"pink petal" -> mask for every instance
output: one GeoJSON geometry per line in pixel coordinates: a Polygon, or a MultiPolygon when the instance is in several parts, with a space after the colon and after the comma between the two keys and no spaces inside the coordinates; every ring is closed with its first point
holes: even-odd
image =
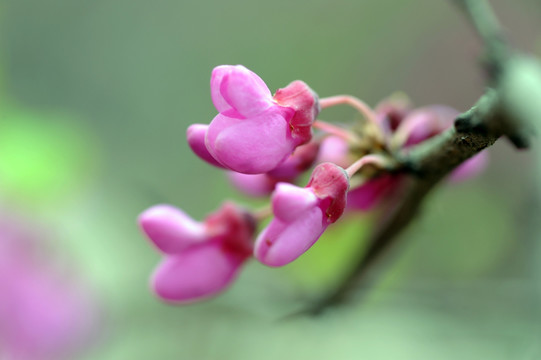
{"type": "Polygon", "coordinates": [[[334,223],[343,213],[346,207],[347,193],[349,189],[349,177],[343,168],[331,163],[322,163],[315,167],[307,186],[311,188],[314,193],[319,199],[323,200],[319,206],[322,206],[326,216],[327,223],[334,223]]]}
{"type": "Polygon", "coordinates": [[[222,66],[215,67],[212,72],[210,84],[211,96],[212,101],[216,109],[220,112],[231,110],[232,108],[223,97],[220,90],[223,79],[226,76],[231,72],[234,66],[228,65],[220,65],[222,66]]]}
{"type": "Polygon", "coordinates": [[[222,246],[222,250],[243,257],[251,255],[253,251],[253,235],[255,230],[256,222],[251,213],[234,203],[227,201],[216,211],[210,214],[206,217],[204,222],[207,232],[212,235],[212,241],[219,241],[222,246]]]}
{"type": "Polygon", "coordinates": [[[210,164],[217,167],[224,168],[209,152],[205,145],[205,136],[209,125],[197,124],[193,124],[188,127],[187,132],[187,140],[190,147],[195,154],[210,164]]]}
{"type": "Polygon", "coordinates": [[[400,124],[396,131],[397,136],[403,138],[405,146],[413,146],[429,138],[442,132],[452,126],[454,120],[459,114],[458,110],[442,105],[435,105],[417,109],[411,112],[400,124]]]}
{"type": "Polygon", "coordinates": [[[327,136],[322,140],[318,157],[316,162],[318,163],[329,162],[345,168],[352,164],[349,153],[349,146],[347,141],[337,136],[327,136]]]}
{"type": "Polygon", "coordinates": [[[375,109],[376,114],[382,128],[387,135],[392,134],[397,128],[402,121],[408,114],[411,110],[411,105],[408,98],[401,94],[395,94],[380,102],[375,109]]]}
{"type": "Polygon", "coordinates": [[[320,111],[320,108],[317,94],[304,82],[297,80],[291,83],[284,88],[277,90],[274,99],[277,104],[294,110],[294,115],[291,120],[290,124],[292,128],[292,137],[296,140],[298,145],[307,143],[312,138],[312,125],[320,111]]]}
{"type": "Polygon", "coordinates": [[[256,197],[260,197],[270,195],[274,189],[276,184],[278,181],[271,177],[266,174],[244,174],[236,172],[230,171],[227,175],[232,184],[240,191],[248,195],[256,197]]]}
{"type": "MultiPolygon", "coordinates": [[[[209,153],[213,158],[218,159],[218,155],[216,154],[216,150],[214,145],[216,141],[218,136],[224,131],[237,125],[241,124],[246,120],[239,114],[233,110],[230,110],[216,115],[209,125],[205,137],[205,145],[209,153]]],[[[223,164],[225,168],[229,168],[227,165],[223,164]]]]}
{"type": "Polygon", "coordinates": [[[291,114],[291,110],[277,106],[273,106],[264,113],[250,119],[241,119],[234,117],[235,113],[218,114],[210,124],[205,141],[210,153],[221,163],[230,169],[239,172],[249,174],[265,173],[275,168],[293,152],[295,145],[290,135],[290,130],[287,119],[291,114]]]}
{"type": "Polygon", "coordinates": [[[293,221],[310,209],[316,207],[318,202],[318,198],[314,194],[310,188],[302,188],[286,183],[278,183],[272,197],[272,206],[275,217],[285,222],[289,222],[293,221]]]}
{"type": "Polygon", "coordinates": [[[467,180],[472,178],[478,175],[485,170],[488,164],[489,160],[489,156],[487,151],[483,151],[463,163],[453,171],[449,177],[450,181],[455,183],[467,180]]]}
{"type": "Polygon", "coordinates": [[[394,190],[399,184],[399,178],[388,175],[385,175],[380,177],[370,180],[356,189],[349,191],[347,198],[347,208],[353,210],[367,211],[371,209],[380,202],[383,198],[394,190]]]}
{"type": "Polygon", "coordinates": [[[205,227],[200,223],[193,220],[181,210],[169,205],[157,205],[148,209],[139,216],[139,223],[141,228],[152,242],[163,252],[167,254],[175,254],[180,252],[188,247],[206,240],[205,227]]]}
{"type": "Polygon", "coordinates": [[[245,117],[252,117],[264,111],[272,105],[272,96],[270,91],[262,79],[257,75],[240,64],[235,66],[227,65],[222,65],[213,70],[211,78],[211,96],[214,104],[219,112],[223,112],[233,109],[245,117]]]}
{"type": "Polygon", "coordinates": [[[319,152],[319,142],[309,142],[309,143],[296,147],[293,153],[283,162],[267,174],[274,178],[279,179],[282,181],[289,182],[294,180],[305,171],[309,169],[314,164],[319,152]]]}
{"type": "Polygon", "coordinates": [[[266,265],[274,267],[283,266],[295,260],[310,248],[319,238],[327,227],[327,224],[323,222],[324,215],[319,207],[312,207],[306,211],[293,222],[287,223],[275,218],[271,222],[263,231],[256,240],[254,256],[261,262],[266,265]]]}
{"type": "Polygon", "coordinates": [[[220,243],[212,242],[190,248],[177,255],[167,256],[158,267],[152,277],[151,285],[156,294],[164,300],[183,303],[196,301],[213,296],[225,290],[235,279],[245,258],[223,251],[220,243]]]}

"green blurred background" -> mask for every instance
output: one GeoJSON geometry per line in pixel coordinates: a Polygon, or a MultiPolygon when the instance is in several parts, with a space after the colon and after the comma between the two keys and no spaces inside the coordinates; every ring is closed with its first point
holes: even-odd
{"type": "MultiPolygon", "coordinates": [[[[408,1],[261,1],[111,0],[5,0],[0,3],[1,20],[0,93],[0,185],[2,202],[50,229],[51,247],[87,281],[104,307],[105,321],[97,344],[79,357],[88,359],[541,359],[541,248],[539,147],[518,153],[502,140],[491,150],[492,162],[485,174],[472,182],[440,188],[427,204],[422,218],[408,230],[401,247],[372,271],[379,284],[362,300],[319,317],[279,321],[333,284],[350,261],[351,249],[360,245],[371,224],[371,215],[357,215],[332,228],[328,235],[298,262],[277,271],[251,261],[229,292],[211,301],[178,308],[159,303],[148,290],[148,276],[160,257],[137,230],[136,215],[153,204],[165,202],[181,207],[198,220],[227,198],[249,201],[233,191],[221,172],[203,163],[187,148],[184,131],[191,122],[208,123],[216,113],[208,95],[211,68],[221,64],[243,64],[260,75],[272,91],[301,78],[323,97],[348,92],[373,105],[396,90],[405,91],[417,105],[444,103],[465,111],[483,93],[484,77],[478,65],[481,45],[466,20],[449,1],[412,0],[408,1]]],[[[541,56],[541,5],[536,0],[507,1],[492,1],[514,46],[541,56]]],[[[346,122],[355,116],[348,108],[326,110],[323,118],[346,122]]]]}

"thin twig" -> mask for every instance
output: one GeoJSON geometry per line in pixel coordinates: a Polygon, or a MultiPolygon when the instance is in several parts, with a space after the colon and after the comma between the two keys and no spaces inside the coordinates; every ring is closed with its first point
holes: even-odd
{"type": "Polygon", "coordinates": [[[492,76],[496,75],[502,69],[502,65],[508,56],[509,50],[505,42],[503,31],[501,26],[496,16],[487,0],[454,0],[457,5],[463,10],[479,35],[485,47],[487,67],[492,76]]]}

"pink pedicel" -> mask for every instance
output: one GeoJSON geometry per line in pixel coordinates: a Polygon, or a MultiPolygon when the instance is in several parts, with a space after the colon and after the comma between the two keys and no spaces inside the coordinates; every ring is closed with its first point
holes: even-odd
{"type": "Polygon", "coordinates": [[[336,221],[343,214],[346,204],[346,195],[349,185],[349,178],[343,169],[331,163],[323,163],[315,168],[307,187],[302,188],[286,183],[279,183],[272,197],[272,205],[274,218],[271,222],[261,233],[256,240],[254,253],[256,258],[265,265],[274,267],[283,266],[295,260],[310,248],[319,238],[328,226],[336,221]]]}
{"type": "Polygon", "coordinates": [[[49,260],[42,255],[44,250],[40,245],[44,239],[27,230],[35,224],[24,223],[11,217],[7,219],[4,213],[0,222],[0,358],[5,359],[36,360],[49,360],[70,358],[87,346],[95,337],[100,317],[98,307],[93,297],[80,279],[68,278],[59,273],[49,260]]]}
{"type": "Polygon", "coordinates": [[[221,166],[237,172],[248,174],[259,174],[271,171],[291,155],[297,146],[307,143],[311,138],[311,126],[319,111],[317,96],[306,84],[300,81],[295,81],[283,89],[279,89],[274,97],[261,78],[243,66],[221,65],[213,70],[211,78],[211,98],[219,113],[206,128],[197,123],[195,128],[190,127],[188,131],[188,141],[193,151],[204,160],[216,166],[221,166]]]}
{"type": "Polygon", "coordinates": [[[201,223],[195,221],[190,218],[181,210],[168,205],[157,205],[143,212],[139,218],[139,223],[143,231],[164,257],[152,276],[151,286],[155,293],[165,301],[179,303],[188,303],[211,297],[223,291],[235,280],[242,265],[252,255],[252,241],[255,225],[254,219],[247,213],[232,203],[225,203],[219,210],[211,214],[201,223]]]}
{"type": "Polygon", "coordinates": [[[278,182],[286,182],[293,183],[297,178],[311,167],[315,163],[319,150],[319,143],[313,141],[300,146],[295,149],[293,154],[288,157],[285,161],[269,172],[262,174],[245,174],[234,172],[229,172],[228,177],[232,184],[240,191],[247,195],[257,197],[261,197],[270,195],[278,182]]]}

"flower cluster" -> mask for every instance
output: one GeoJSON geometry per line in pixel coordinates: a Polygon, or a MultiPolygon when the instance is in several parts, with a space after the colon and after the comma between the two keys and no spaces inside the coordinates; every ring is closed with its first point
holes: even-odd
{"type": "MultiPolygon", "coordinates": [[[[297,259],[315,243],[330,224],[334,223],[347,211],[366,211],[384,202],[400,191],[404,176],[392,153],[404,151],[449,128],[458,114],[455,110],[440,105],[413,109],[404,98],[394,97],[383,101],[373,110],[359,99],[343,95],[320,99],[303,81],[294,81],[273,95],[260,77],[241,65],[222,65],[213,70],[210,83],[212,100],[218,112],[209,125],[195,123],[187,129],[187,140],[194,153],[209,164],[225,169],[233,185],[250,196],[271,196],[270,207],[254,211],[228,202],[200,223],[193,220],[180,210],[168,205],[157,205],[143,212],[138,220],[142,230],[164,257],[152,278],[152,288],[159,297],[169,302],[188,303],[213,296],[226,289],[234,280],[245,261],[252,256],[265,265],[273,267],[283,266],[297,259]],[[341,104],[351,105],[361,113],[363,119],[350,128],[341,127],[316,119],[322,109],[341,104]],[[306,187],[296,185],[301,175],[314,168],[306,187]],[[256,235],[263,219],[272,215],[273,219],[256,235]]],[[[486,154],[482,153],[463,164],[450,176],[455,180],[465,179],[480,171],[486,162],[486,154]]]]}

